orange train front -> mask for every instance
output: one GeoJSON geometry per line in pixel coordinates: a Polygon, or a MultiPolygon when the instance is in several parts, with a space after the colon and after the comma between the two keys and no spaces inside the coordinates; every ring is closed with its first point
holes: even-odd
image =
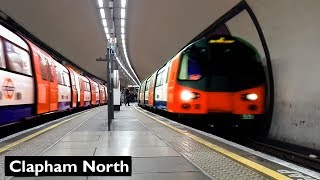
{"type": "Polygon", "coordinates": [[[142,83],[139,90],[139,105],[151,109],[164,110],[171,113],[188,115],[191,114],[201,115],[214,114],[225,114],[232,115],[238,119],[255,119],[265,113],[265,98],[266,94],[265,75],[259,54],[255,48],[247,42],[239,38],[230,36],[211,36],[213,37],[204,38],[189,45],[177,54],[168,62],[142,83]]]}

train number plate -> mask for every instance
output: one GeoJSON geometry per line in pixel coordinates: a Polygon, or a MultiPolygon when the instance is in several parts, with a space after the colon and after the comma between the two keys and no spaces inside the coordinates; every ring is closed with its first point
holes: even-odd
{"type": "Polygon", "coordinates": [[[253,119],[256,117],[254,115],[250,114],[243,114],[241,117],[241,119],[253,119]]]}

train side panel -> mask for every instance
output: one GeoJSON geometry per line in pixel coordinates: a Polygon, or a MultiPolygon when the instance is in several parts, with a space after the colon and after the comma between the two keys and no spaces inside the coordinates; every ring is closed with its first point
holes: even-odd
{"type": "Polygon", "coordinates": [[[35,109],[34,102],[35,104],[35,90],[33,76],[32,65],[31,61],[30,50],[26,42],[15,34],[10,31],[4,27],[0,25],[0,93],[0,126],[9,124],[17,122],[27,117],[34,115],[35,109]]]}

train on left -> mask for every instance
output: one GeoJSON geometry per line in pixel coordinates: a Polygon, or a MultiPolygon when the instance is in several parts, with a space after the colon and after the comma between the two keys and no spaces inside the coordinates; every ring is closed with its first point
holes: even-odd
{"type": "Polygon", "coordinates": [[[107,87],[101,83],[97,82],[92,78],[84,76],[75,69],[69,66],[60,63],[41,48],[19,34],[13,32],[0,24],[0,114],[0,127],[22,122],[26,119],[46,114],[92,107],[107,104],[108,99],[107,92],[107,87]]]}

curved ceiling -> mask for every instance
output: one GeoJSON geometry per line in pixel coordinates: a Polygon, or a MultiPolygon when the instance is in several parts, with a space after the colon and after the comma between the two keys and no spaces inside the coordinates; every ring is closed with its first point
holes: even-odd
{"type": "MultiPolygon", "coordinates": [[[[211,24],[218,18],[241,0],[204,0],[200,1],[190,0],[127,0],[126,30],[127,38],[126,42],[130,61],[140,80],[144,79],[167,61],[193,38],[211,24]]],[[[106,62],[96,62],[96,58],[104,57],[106,46],[106,40],[99,14],[96,0],[30,0],[26,1],[16,0],[4,0],[0,2],[0,10],[4,12],[26,29],[41,40],[63,55],[89,72],[103,79],[106,79],[106,62]]]]}

